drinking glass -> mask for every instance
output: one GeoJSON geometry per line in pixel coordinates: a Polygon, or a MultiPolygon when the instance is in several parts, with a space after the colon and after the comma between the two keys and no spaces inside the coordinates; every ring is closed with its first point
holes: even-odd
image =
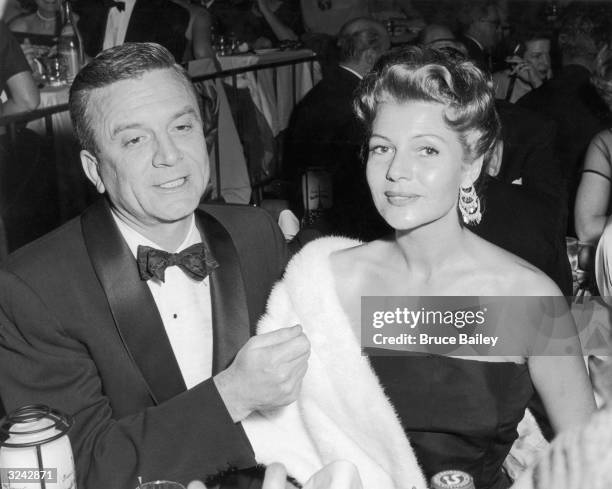
{"type": "Polygon", "coordinates": [[[578,268],[578,264],[579,244],[578,239],[571,237],[566,237],[566,245],[568,257],[571,267],[572,271],[576,271],[578,268]]]}
{"type": "Polygon", "coordinates": [[[135,489],[185,489],[185,486],[177,482],[170,481],[164,480],[158,480],[156,481],[144,482],[138,485],[135,489]]]}
{"type": "Polygon", "coordinates": [[[46,80],[48,85],[53,86],[58,86],[63,84],[63,73],[61,60],[57,57],[49,57],[44,59],[45,70],[46,80]]]}

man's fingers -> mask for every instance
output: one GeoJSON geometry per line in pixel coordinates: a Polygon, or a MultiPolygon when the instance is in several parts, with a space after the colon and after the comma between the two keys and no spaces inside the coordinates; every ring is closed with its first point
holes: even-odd
{"type": "Polygon", "coordinates": [[[282,367],[286,369],[290,372],[294,372],[298,369],[307,369],[308,365],[308,359],[310,354],[311,353],[307,352],[284,363],[282,367]]]}
{"type": "Polygon", "coordinates": [[[292,339],[298,336],[302,333],[302,327],[298,324],[287,328],[284,328],[255,336],[251,338],[253,345],[259,348],[283,343],[292,339]]]}
{"type": "Polygon", "coordinates": [[[269,359],[270,363],[277,365],[288,363],[301,358],[310,354],[310,342],[302,332],[301,334],[282,343],[272,345],[265,347],[265,356],[269,359]]]}
{"type": "Polygon", "coordinates": [[[287,473],[283,464],[277,463],[273,463],[266,468],[265,476],[263,484],[262,489],[285,489],[286,485],[285,485],[287,473]]]}

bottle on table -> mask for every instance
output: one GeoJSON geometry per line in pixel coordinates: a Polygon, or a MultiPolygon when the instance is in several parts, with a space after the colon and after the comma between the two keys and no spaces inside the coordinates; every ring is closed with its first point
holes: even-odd
{"type": "Polygon", "coordinates": [[[458,470],[446,470],[436,473],[431,479],[430,489],[475,489],[473,478],[468,473],[458,470]]]}
{"type": "Polygon", "coordinates": [[[83,49],[81,37],[77,25],[69,0],[64,0],[62,6],[62,18],[63,22],[58,41],[58,53],[63,63],[66,74],[66,81],[71,84],[83,63],[83,49]]]}

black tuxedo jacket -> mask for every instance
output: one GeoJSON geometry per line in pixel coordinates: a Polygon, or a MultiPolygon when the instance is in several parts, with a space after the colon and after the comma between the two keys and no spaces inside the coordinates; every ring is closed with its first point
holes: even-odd
{"type": "MultiPolygon", "coordinates": [[[[353,110],[353,100],[360,81],[356,75],[336,65],[331,71],[329,75],[317,84],[302,100],[293,112],[288,130],[285,149],[284,168],[286,178],[298,185],[301,174],[309,167],[323,167],[331,171],[333,190],[333,207],[329,214],[331,229],[327,231],[365,240],[373,238],[377,230],[370,231],[370,226],[379,219],[373,205],[367,206],[365,215],[363,202],[371,203],[371,196],[365,177],[364,166],[361,161],[360,150],[365,141],[365,134],[353,110]]],[[[296,202],[297,211],[301,210],[301,202],[296,202]]]]}
{"type": "MultiPolygon", "coordinates": [[[[90,489],[134,489],[139,475],[145,480],[168,479],[185,483],[233,468],[251,467],[255,462],[251,447],[240,424],[233,423],[211,379],[187,390],[147,283],[140,280],[134,258],[118,230],[104,201],[88,209],[83,215],[12,255],[0,277],[0,395],[8,411],[26,404],[43,403],[74,416],[75,422],[70,432],[79,487],[90,489]]],[[[213,374],[225,368],[252,333],[274,281],[280,277],[286,261],[285,243],[275,223],[264,211],[247,206],[205,205],[197,214],[199,230],[220,265],[210,276],[214,338],[213,374]]]]}
{"type": "Polygon", "coordinates": [[[546,194],[530,191],[524,187],[489,178],[486,182],[482,194],[482,199],[484,208],[482,221],[472,229],[474,233],[496,245],[526,260],[548,275],[559,287],[565,295],[572,295],[572,279],[570,266],[565,248],[565,240],[563,234],[564,221],[551,219],[550,216],[556,213],[558,205],[556,199],[546,194]]]}
{"type": "Polygon", "coordinates": [[[286,139],[286,152],[284,164],[288,177],[293,178],[309,167],[319,166],[333,169],[346,160],[354,161],[358,156],[359,148],[363,142],[363,136],[352,107],[353,98],[360,81],[356,75],[338,66],[331,71],[329,76],[322,80],[306,94],[293,111],[286,139]]]}
{"type": "Polygon", "coordinates": [[[557,126],[555,149],[564,179],[567,196],[568,214],[568,234],[575,235],[573,220],[575,197],[580,179],[580,172],[588,145],[596,134],[610,125],[610,111],[590,81],[590,73],[586,68],[578,65],[567,65],[555,76],[517,101],[518,105],[552,118],[557,126]]]}
{"type": "MultiPolygon", "coordinates": [[[[184,54],[186,43],[185,35],[189,21],[189,14],[187,10],[169,0],[137,0],[131,15],[126,33],[125,42],[155,42],[164,46],[180,61],[184,54]]],[[[102,49],[110,6],[102,0],[85,0],[77,3],[75,9],[79,15],[78,27],[83,38],[85,52],[92,57],[99,53],[102,49]]]]}
{"type": "Polygon", "coordinates": [[[561,166],[555,152],[556,124],[552,119],[536,112],[502,100],[496,100],[496,108],[499,115],[502,128],[502,138],[504,145],[502,163],[500,172],[497,176],[500,180],[510,183],[518,179],[522,179],[522,186],[530,191],[548,194],[562,202],[565,196],[563,174],[561,166]]]}

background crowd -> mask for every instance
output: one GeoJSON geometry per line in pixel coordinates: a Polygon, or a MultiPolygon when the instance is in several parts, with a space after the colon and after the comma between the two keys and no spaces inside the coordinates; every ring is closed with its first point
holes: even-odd
{"type": "MultiPolygon", "coordinates": [[[[609,41],[609,8],[602,2],[527,2],[504,0],[491,1],[437,2],[410,0],[377,1],[251,0],[203,1],[175,0],[110,2],[99,0],[77,0],[73,2],[86,56],[91,57],[108,47],[130,41],[156,41],[168,48],[178,60],[214,57],[220,41],[243,50],[298,45],[313,49],[319,56],[324,79],[296,109],[284,141],[286,149],[278,177],[289,183],[282,197],[293,203],[293,209],[301,218],[305,210],[300,192],[301,178],[309,167],[324,167],[331,175],[334,205],[317,225],[325,232],[333,230],[364,239],[374,238],[385,226],[366,210],[357,217],[353,200],[369,200],[359,167],[361,138],[352,115],[351,94],[362,75],[368,71],[381,53],[408,43],[457,49],[492,74],[504,136],[504,150],[494,183],[514,183],[517,188],[491,189],[486,197],[494,215],[498,196],[509,191],[503,202],[513,201],[512,207],[530,209],[519,219],[527,230],[537,225],[532,253],[557,246],[555,253],[541,253],[548,257],[559,254],[563,236],[577,236],[581,242],[595,244],[603,229],[609,208],[609,149],[610,53],[604,48],[609,41]],[[350,32],[340,28],[353,18],[365,19],[350,32]]],[[[34,109],[38,103],[36,70],[41,50],[51,49],[62,25],[59,0],[9,0],[4,13],[2,86],[5,97],[1,114],[34,109]],[[33,82],[28,69],[16,47],[18,41],[35,76],[33,82]]],[[[498,234],[497,224],[522,213],[518,211],[511,216],[499,216],[483,224],[482,231],[487,238],[498,234]]],[[[538,266],[548,271],[562,285],[560,264],[545,263],[532,256],[538,266]]],[[[509,241],[518,233],[507,232],[509,241]]]]}

